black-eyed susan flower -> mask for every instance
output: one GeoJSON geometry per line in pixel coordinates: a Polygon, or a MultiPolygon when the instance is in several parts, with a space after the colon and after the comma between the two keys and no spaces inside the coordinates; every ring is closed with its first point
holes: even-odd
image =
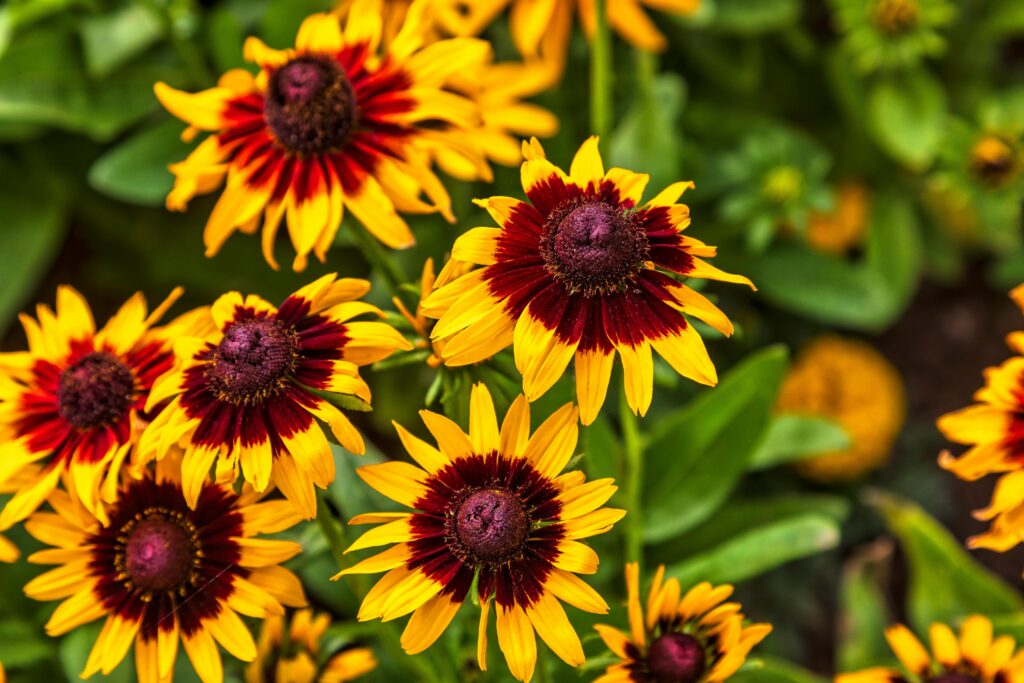
{"type": "Polygon", "coordinates": [[[373,652],[367,648],[347,648],[328,656],[324,662],[321,641],[331,621],[327,613],[314,614],[310,609],[295,611],[288,625],[284,616],[276,615],[264,620],[257,644],[257,658],[245,668],[245,683],[344,683],[355,679],[373,670],[378,665],[373,652]]]}
{"type": "Polygon", "coordinates": [[[346,552],[392,544],[391,548],[338,574],[387,572],[365,597],[357,618],[391,620],[413,613],[400,641],[409,655],[424,651],[441,635],[473,588],[481,608],[478,650],[479,667],[486,669],[488,615],[494,602],[499,646],[515,678],[530,681],[536,661],[535,632],[562,660],[575,667],[585,661],[580,641],[559,600],[591,613],[607,613],[606,602],[575,574],[593,574],[599,565],[596,553],[579,540],[608,531],[626,511],[601,507],[617,489],[609,478],[586,483],[581,471],[562,473],[573,454],[578,436],[577,409],[567,403],[530,435],[529,403],[521,395],[508,411],[500,429],[489,392],[481,383],[472,389],[468,436],[453,421],[432,412],[420,411],[425,424],[439,445],[437,449],[396,425],[401,440],[419,467],[400,461],[362,467],[356,471],[372,487],[415,512],[361,515],[349,523],[384,523],[362,535],[346,552]]]}
{"type": "Polygon", "coordinates": [[[397,295],[391,299],[393,304],[419,338],[415,345],[417,349],[430,349],[425,361],[429,367],[436,368],[442,365],[441,354],[445,341],[431,339],[431,330],[435,321],[424,315],[422,302],[436,289],[444,286],[449,282],[464,274],[473,268],[473,264],[464,263],[453,260],[449,260],[439,273],[435,274],[433,259],[428,258],[424,264],[420,280],[420,301],[414,315],[397,295]]]}
{"type": "Polygon", "coordinates": [[[112,672],[133,645],[139,682],[154,683],[171,680],[179,639],[203,683],[221,683],[223,676],[218,645],[237,658],[250,662],[256,655],[256,643],[239,615],[262,618],[283,612],[283,606],[305,606],[305,597],[297,577],[278,565],[302,551],[296,542],[255,538],[259,534],[285,530],[300,520],[287,500],[265,501],[248,489],[240,495],[223,485],[203,484],[193,507],[186,504],[181,485],[178,457],[169,457],[139,479],[125,478],[109,511],[109,523],[101,524],[59,491],[49,499],[56,512],[37,512],[25,524],[30,534],[51,547],[29,556],[29,562],[56,566],[25,585],[26,595],[41,601],[62,600],[45,626],[48,634],[56,637],[100,618],[105,620],[81,676],[112,672]]]}
{"type": "MultiPolygon", "coordinates": [[[[504,10],[508,9],[511,32],[517,50],[526,58],[542,57],[555,60],[560,64],[564,63],[571,33],[574,10],[578,11],[581,24],[589,37],[596,31],[596,10],[594,0],[553,0],[539,3],[528,0],[440,0],[438,10],[441,24],[455,35],[478,35],[504,10]]],[[[660,52],[667,47],[667,40],[644,10],[644,5],[666,13],[684,16],[692,14],[700,8],[700,0],[606,0],[607,19],[611,28],[628,42],[643,50],[660,52]]]]}
{"type": "Polygon", "coordinates": [[[277,307],[257,296],[231,292],[219,298],[210,309],[214,330],[209,336],[177,339],[174,349],[178,363],[158,380],[149,398],[150,406],[172,399],[149,426],[140,441],[136,464],[161,457],[175,444],[184,443],[183,482],[186,500],[194,505],[212,466],[216,463],[220,480],[233,479],[239,467],[245,480],[261,493],[272,480],[307,519],[316,516],[315,485],[325,489],[334,478],[334,459],[320,420],[328,426],[340,444],[353,453],[364,453],[363,439],[345,414],[325,396],[344,395],[370,402],[370,389],[359,376],[358,367],[383,359],[397,349],[412,349],[411,344],[385,322],[352,320],[364,314],[382,314],[375,306],[356,300],[369,290],[368,281],[340,278],[330,273],[297,291],[277,307]]]}
{"type": "Polygon", "coordinates": [[[844,182],[835,189],[835,205],[831,211],[814,211],[809,214],[806,238],[809,245],[817,251],[832,254],[843,254],[861,245],[867,232],[871,206],[869,190],[862,184],[855,182],[844,182]]]}
{"type": "Polygon", "coordinates": [[[150,417],[146,407],[153,382],[174,363],[169,339],[190,329],[191,314],[164,328],[154,326],[180,294],[178,290],[150,314],[141,292],[129,299],[102,329],[97,330],[91,310],[83,297],[74,288],[58,287],[56,310],[39,304],[36,319],[24,314],[20,318],[28,340],[28,351],[0,354],[0,471],[0,488],[32,466],[33,477],[25,478],[0,515],[0,529],[6,529],[30,515],[61,482],[88,509],[102,518],[102,498],[116,488],[117,470],[150,417]]]}
{"type": "Polygon", "coordinates": [[[769,624],[745,625],[740,604],[723,602],[732,594],[732,586],[725,585],[714,587],[709,583],[698,584],[682,595],[679,581],[673,578],[664,581],[665,566],[658,567],[645,608],[642,604],[639,591],[639,569],[637,563],[627,563],[626,570],[629,634],[607,625],[595,626],[606,646],[622,661],[610,666],[594,683],[713,683],[726,680],[742,666],[751,650],[772,631],[769,624]]]}
{"type": "Polygon", "coordinates": [[[444,363],[455,366],[479,362],[512,344],[526,395],[532,401],[547,392],[575,357],[576,385],[582,421],[588,425],[595,419],[605,398],[616,352],[622,360],[628,403],[633,412],[645,415],[653,396],[653,348],[679,373],[707,386],[717,383],[717,375],[702,340],[687,315],[692,315],[729,336],[734,328],[726,315],[706,298],[669,274],[753,285],[745,277],[724,272],[703,259],[715,255],[717,249],[682,233],[690,222],[688,207],[675,202],[692,183],[677,182],[640,206],[648,176],[617,168],[605,172],[594,136],[578,150],[568,175],[547,160],[537,140],[525,145],[522,181],[529,203],[503,196],[480,201],[501,228],[476,227],[456,240],[452,258],[485,266],[435,291],[425,302],[425,314],[439,319],[432,332],[434,339],[445,339],[444,363]]]}
{"type": "Polygon", "coordinates": [[[914,683],[1019,683],[1024,680],[1024,651],[1015,651],[1015,640],[1009,636],[994,637],[991,621],[983,616],[975,615],[965,619],[958,638],[949,626],[943,623],[933,623],[929,630],[931,653],[907,627],[900,624],[888,628],[885,633],[886,639],[903,668],[878,667],[853,673],[841,674],[835,677],[835,683],[892,683],[896,681],[910,681],[914,683]]]}
{"type": "Polygon", "coordinates": [[[955,18],[955,8],[946,0],[832,0],[837,26],[843,35],[843,45],[860,69],[867,72],[882,69],[893,69],[915,65],[923,58],[941,55],[945,50],[947,44],[940,31],[955,18]]]}
{"type": "Polygon", "coordinates": [[[224,191],[207,223],[205,241],[208,255],[214,255],[233,231],[256,232],[262,221],[264,256],[273,267],[275,236],[283,219],[297,254],[292,267],[302,270],[311,252],[323,261],[346,209],[377,238],[390,247],[409,247],[415,240],[400,212],[424,213],[441,212],[451,220],[450,201],[442,182],[431,172],[428,155],[421,145],[423,133],[443,124],[457,129],[477,125],[480,116],[473,102],[440,87],[452,73],[483,62],[491,54],[487,42],[462,37],[424,45],[425,9],[412,11],[397,37],[381,52],[382,21],[380,0],[358,0],[352,7],[343,30],[336,15],[317,14],[307,18],[299,30],[294,50],[275,51],[253,37],[245,43],[245,56],[261,68],[256,78],[242,70],[229,71],[216,87],[193,95],[157,83],[156,93],[165,108],[189,124],[188,136],[199,130],[214,132],[184,161],[171,167],[177,179],[166,205],[181,210],[194,195],[213,191],[224,182],[224,191]]]}
{"type": "Polygon", "coordinates": [[[865,342],[826,334],[811,341],[795,360],[783,382],[777,404],[778,412],[826,418],[834,421],[846,431],[851,443],[846,450],[823,453],[798,464],[798,471],[811,478],[830,482],[856,479],[881,466],[888,460],[892,447],[904,424],[906,410],[905,391],[900,374],[879,352],[865,342]]]}

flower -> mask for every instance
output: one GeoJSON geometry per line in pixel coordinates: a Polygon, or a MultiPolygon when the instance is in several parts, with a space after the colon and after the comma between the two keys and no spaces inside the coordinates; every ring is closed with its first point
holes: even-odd
{"type": "Polygon", "coordinates": [[[468,437],[455,423],[441,415],[421,410],[421,416],[440,448],[435,448],[396,425],[400,439],[419,467],[401,461],[360,467],[357,474],[373,488],[416,512],[360,515],[349,524],[385,523],[361,535],[347,552],[394,543],[392,547],[343,571],[338,575],[387,572],[366,595],[357,617],[361,621],[379,618],[386,621],[413,613],[400,641],[407,654],[416,654],[428,648],[447,627],[474,585],[481,608],[478,653],[479,667],[486,669],[488,615],[494,598],[499,645],[515,678],[529,682],[536,662],[535,631],[559,657],[574,667],[584,663],[582,646],[559,600],[592,613],[607,613],[607,605],[597,593],[574,574],[595,574],[599,556],[579,540],[606,532],[626,511],[601,507],[617,489],[610,478],[586,483],[581,471],[562,473],[574,452],[578,437],[577,410],[571,403],[561,407],[530,436],[529,404],[522,395],[514,401],[499,429],[491,396],[482,383],[472,388],[468,437]]]}
{"type": "Polygon", "coordinates": [[[835,192],[836,206],[829,212],[812,211],[808,218],[807,241],[815,249],[821,252],[835,254],[842,254],[861,244],[867,231],[870,212],[870,198],[868,190],[864,185],[852,181],[838,185],[835,192]]]}
{"type": "Polygon", "coordinates": [[[182,292],[178,289],[149,315],[144,296],[138,292],[97,332],[90,306],[78,292],[66,285],[57,290],[56,312],[44,304],[37,307],[37,320],[25,314],[20,316],[30,350],[0,354],[0,462],[0,488],[27,467],[37,465],[0,514],[0,530],[9,528],[35,511],[62,479],[68,491],[92,512],[103,519],[102,499],[113,494],[119,466],[151,417],[146,406],[152,384],[173,362],[169,339],[187,330],[196,317],[189,313],[164,328],[154,326],[182,292]]]}
{"type": "Polygon", "coordinates": [[[656,683],[662,681],[681,683],[712,683],[726,680],[742,666],[751,649],[766,637],[773,629],[768,623],[745,626],[739,603],[724,603],[734,589],[729,584],[715,587],[706,582],[694,586],[680,600],[681,588],[678,579],[664,580],[665,566],[658,567],[651,587],[645,612],[639,597],[639,566],[634,562],[626,565],[630,635],[608,625],[595,626],[606,646],[623,661],[610,666],[594,683],[656,683]]]}
{"type": "Polygon", "coordinates": [[[798,471],[811,478],[829,482],[856,479],[885,463],[905,419],[905,400],[903,384],[898,371],[871,346],[861,341],[826,335],[812,340],[803,350],[790,369],[781,388],[777,406],[778,412],[801,414],[833,420],[846,431],[850,439],[850,446],[845,450],[821,454],[798,464],[798,471]]]}
{"type": "Polygon", "coordinates": [[[424,263],[420,281],[420,302],[414,314],[408,309],[399,296],[393,296],[392,301],[396,308],[412,329],[421,339],[414,344],[417,349],[430,349],[425,361],[429,367],[436,368],[442,365],[441,354],[445,340],[432,340],[430,334],[434,321],[423,314],[423,300],[436,289],[459,277],[472,269],[472,264],[449,260],[435,277],[433,259],[429,258],[424,263]]]}
{"type": "Polygon", "coordinates": [[[911,67],[920,62],[922,58],[941,55],[947,46],[939,31],[952,22],[957,11],[947,0],[832,0],[836,23],[843,36],[843,46],[853,57],[857,66],[864,72],[911,67]]]}
{"type": "Polygon", "coordinates": [[[677,182],[639,207],[648,176],[617,168],[605,172],[594,136],[578,150],[568,175],[548,161],[536,139],[524,145],[523,185],[530,203],[507,197],[493,197],[481,202],[501,228],[476,227],[457,239],[452,258],[485,266],[435,291],[424,303],[424,314],[438,319],[432,338],[446,340],[442,355],[446,364],[456,366],[482,361],[511,344],[527,398],[532,401],[545,393],[562,375],[574,356],[577,393],[583,425],[594,421],[605,399],[615,352],[622,358],[628,404],[635,413],[646,414],[653,392],[652,347],[679,373],[703,384],[714,385],[718,376],[698,333],[684,313],[699,318],[724,334],[731,334],[733,327],[727,316],[705,297],[657,268],[686,277],[709,278],[753,286],[747,278],[723,272],[700,258],[714,256],[716,248],[681,234],[690,223],[688,207],[674,202],[693,183],[677,182]]]}
{"type": "Polygon", "coordinates": [[[994,639],[991,620],[975,614],[964,621],[958,640],[950,627],[943,623],[933,623],[930,628],[931,656],[917,637],[905,626],[898,624],[886,629],[885,635],[890,647],[901,663],[903,670],[881,667],[836,676],[835,683],[888,683],[908,680],[925,683],[1019,683],[1024,680],[1024,650],[1015,653],[1015,640],[1010,636],[1002,636],[994,639]]]}
{"type": "Polygon", "coordinates": [[[209,308],[215,330],[207,336],[178,339],[175,345],[176,365],[160,378],[149,399],[150,407],[171,398],[169,405],[153,420],[140,440],[136,465],[164,455],[173,444],[185,439],[183,483],[186,500],[194,506],[212,464],[218,464],[218,480],[233,479],[240,465],[243,478],[261,493],[272,480],[309,520],[316,515],[315,485],[325,489],[334,478],[334,458],[318,419],[328,425],[340,444],[354,453],[364,453],[363,439],[342,411],[324,396],[339,395],[370,402],[370,390],[359,375],[358,368],[386,357],[397,349],[412,349],[411,345],[385,322],[351,320],[366,313],[383,315],[377,307],[357,300],[369,290],[369,282],[329,274],[293,293],[278,308],[256,296],[233,292],[223,295],[209,308]]]}
{"type": "Polygon", "coordinates": [[[81,675],[84,679],[99,671],[107,675],[120,663],[134,641],[136,670],[141,683],[170,682],[180,637],[186,653],[203,683],[219,683],[223,676],[218,644],[240,660],[251,661],[256,655],[256,645],[238,613],[258,619],[283,612],[283,605],[304,606],[306,600],[297,576],[278,565],[302,551],[298,543],[254,538],[260,533],[272,533],[292,527],[300,519],[286,500],[263,501],[248,488],[239,495],[223,485],[204,484],[193,507],[186,504],[179,478],[178,457],[169,457],[139,479],[126,477],[111,508],[107,525],[81,512],[61,490],[49,499],[57,513],[37,512],[25,524],[28,533],[51,547],[32,554],[28,562],[58,566],[38,576],[25,586],[26,595],[39,601],[62,600],[44,627],[54,637],[101,618],[106,619],[81,675]]]}
{"type": "Polygon", "coordinates": [[[409,247],[415,239],[398,211],[417,213],[440,212],[453,221],[448,194],[431,170],[421,139],[427,131],[441,124],[460,130],[477,125],[480,115],[473,103],[440,87],[452,73],[483,62],[491,54],[487,42],[464,38],[424,44],[424,11],[410,12],[410,18],[383,54],[378,54],[382,28],[381,0],[360,0],[352,6],[343,32],[336,16],[316,13],[305,20],[299,30],[295,49],[278,52],[252,37],[245,44],[245,57],[261,67],[258,77],[236,69],[225,74],[217,87],[192,95],[158,82],[155,93],[167,110],[188,123],[187,138],[199,130],[214,132],[185,161],[171,166],[177,182],[167,199],[168,208],[182,210],[194,195],[213,191],[227,178],[224,191],[208,221],[205,236],[208,257],[214,255],[233,231],[255,232],[263,221],[263,252],[268,263],[277,268],[272,248],[283,217],[297,254],[292,267],[302,271],[311,252],[324,261],[346,209],[378,239],[390,247],[409,247]]]}
{"type": "Polygon", "coordinates": [[[332,656],[321,666],[318,662],[320,655],[320,642],[331,621],[327,613],[314,614],[309,608],[294,612],[287,634],[285,616],[275,615],[264,620],[257,646],[257,657],[245,668],[245,683],[273,683],[277,682],[300,683],[344,683],[355,679],[375,669],[377,662],[371,650],[364,648],[353,648],[345,649],[332,656]]]}
{"type": "MultiPolygon", "coordinates": [[[[581,23],[588,36],[593,36],[596,29],[595,0],[557,0],[541,3],[526,0],[442,0],[438,6],[439,21],[447,30],[457,35],[477,35],[492,22],[499,13],[508,8],[513,41],[520,54],[527,58],[541,58],[553,60],[559,65],[560,74],[564,65],[569,45],[574,5],[578,10],[581,23]]],[[[667,40],[643,9],[644,4],[668,13],[685,16],[695,13],[700,7],[700,0],[606,0],[607,19],[610,27],[635,47],[648,51],[661,52],[667,47],[667,40]]]]}

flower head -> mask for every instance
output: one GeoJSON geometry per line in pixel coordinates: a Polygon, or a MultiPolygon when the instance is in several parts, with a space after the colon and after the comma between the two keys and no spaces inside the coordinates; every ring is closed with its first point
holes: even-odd
{"type": "Polygon", "coordinates": [[[602,597],[574,574],[597,572],[598,555],[579,540],[608,531],[626,511],[601,507],[617,489],[609,478],[586,483],[581,472],[562,473],[573,454],[578,436],[577,409],[568,403],[549,418],[530,436],[529,405],[522,395],[513,403],[500,428],[488,390],[480,383],[472,389],[469,435],[444,416],[422,410],[423,422],[439,444],[437,449],[396,425],[401,440],[419,467],[400,461],[358,468],[357,473],[377,491],[416,511],[409,513],[360,515],[349,523],[385,523],[361,536],[346,552],[392,544],[391,548],[338,574],[387,572],[365,597],[357,618],[390,620],[413,613],[402,636],[402,645],[410,655],[426,650],[444,631],[473,588],[481,607],[478,658],[481,668],[486,668],[487,624],[492,602],[497,613],[497,641],[515,678],[529,682],[536,662],[535,631],[559,657],[574,667],[585,661],[581,644],[559,600],[594,614],[608,612],[602,597]]]}
{"type": "Polygon", "coordinates": [[[314,14],[301,25],[294,50],[277,51],[250,37],[245,46],[246,57],[261,68],[256,78],[241,69],[226,73],[217,87],[192,95],[158,83],[155,90],[164,107],[190,125],[189,136],[198,130],[214,132],[184,161],[171,167],[177,179],[167,207],[181,210],[194,195],[214,191],[226,177],[225,189],[208,222],[205,235],[207,255],[214,255],[233,231],[255,232],[262,223],[264,258],[276,268],[273,249],[280,222],[284,219],[297,254],[292,267],[302,270],[311,252],[324,261],[346,209],[376,237],[390,247],[407,247],[415,240],[398,211],[418,213],[441,212],[452,221],[448,194],[431,169],[422,138],[440,124],[460,131],[478,124],[479,113],[472,102],[440,87],[452,73],[483,62],[490,54],[488,43],[466,37],[425,44],[425,11],[411,11],[401,31],[381,53],[382,17],[380,0],[358,0],[351,8],[343,31],[336,15],[314,14]]]}
{"type": "Polygon", "coordinates": [[[861,244],[867,231],[870,212],[870,196],[867,188],[860,183],[847,182],[838,186],[835,193],[836,205],[830,212],[812,212],[809,216],[807,234],[807,241],[816,250],[827,253],[842,254],[861,244]]]}
{"type": "Polygon", "coordinates": [[[321,661],[321,641],[331,621],[327,613],[314,614],[309,608],[294,612],[289,626],[283,615],[274,615],[264,620],[257,646],[257,657],[246,667],[245,676],[246,683],[344,683],[355,679],[375,669],[377,662],[371,650],[364,648],[350,648],[342,650],[321,661]]]}
{"type": "Polygon", "coordinates": [[[224,486],[203,484],[194,505],[187,505],[182,491],[177,458],[172,456],[138,479],[127,477],[110,509],[106,525],[77,508],[60,490],[49,499],[57,513],[38,512],[26,522],[26,530],[41,542],[55,547],[36,552],[27,559],[38,564],[59,565],[28,582],[24,592],[34,600],[62,600],[45,626],[48,634],[55,637],[98,619],[106,619],[81,675],[87,678],[100,670],[105,676],[118,665],[134,642],[137,678],[145,683],[171,680],[179,639],[203,683],[220,683],[223,675],[218,645],[245,662],[256,657],[256,644],[239,614],[259,618],[283,613],[283,605],[304,606],[305,598],[297,576],[277,565],[301,552],[298,543],[253,538],[259,534],[284,530],[301,519],[286,501],[262,501],[250,489],[239,495],[224,486]]]}
{"type": "Polygon", "coordinates": [[[958,639],[949,626],[943,623],[933,623],[929,630],[932,653],[928,652],[919,639],[905,626],[898,624],[886,629],[885,635],[890,647],[899,660],[903,670],[881,667],[836,676],[835,683],[889,683],[893,681],[909,681],[916,683],[1019,683],[1024,680],[1024,650],[1015,652],[1015,640],[1010,636],[993,637],[993,629],[991,621],[983,616],[975,615],[965,619],[958,639]]]}
{"type": "Polygon", "coordinates": [[[635,413],[646,414],[653,392],[652,347],[679,373],[709,386],[717,383],[717,373],[688,314],[729,335],[733,328],[726,315],[706,298],[670,275],[720,280],[751,285],[749,279],[719,270],[701,258],[715,256],[716,248],[681,234],[690,223],[688,207],[675,202],[692,183],[677,182],[641,206],[640,201],[649,176],[617,168],[605,172],[594,137],[578,150],[568,175],[548,161],[536,139],[524,147],[527,160],[522,167],[522,181],[529,203],[502,196],[481,201],[501,228],[474,228],[456,240],[452,258],[485,266],[437,290],[424,304],[426,314],[439,319],[432,333],[435,339],[445,339],[443,361],[454,366],[480,362],[512,344],[526,395],[532,401],[545,393],[563,374],[569,362],[575,358],[577,393],[583,424],[592,423],[604,401],[616,352],[623,361],[628,402],[635,413]]]}
{"type": "Polygon", "coordinates": [[[844,37],[844,47],[853,57],[858,67],[865,72],[914,66],[923,58],[941,55],[945,51],[946,43],[939,31],[955,18],[955,8],[946,0],[833,0],[836,22],[844,37]]]}
{"type": "Polygon", "coordinates": [[[327,424],[341,445],[359,455],[365,450],[362,438],[343,412],[328,400],[329,395],[348,396],[369,403],[370,393],[357,368],[412,346],[386,322],[351,320],[365,314],[383,315],[375,306],[356,300],[370,289],[368,281],[336,278],[333,274],[321,278],[292,294],[277,308],[259,297],[232,292],[219,298],[210,309],[213,331],[206,336],[178,339],[175,345],[176,365],[158,381],[150,397],[150,405],[173,399],[148,427],[138,446],[138,463],[163,456],[171,446],[184,440],[183,481],[186,500],[194,504],[212,465],[217,464],[219,480],[233,479],[239,467],[246,481],[262,493],[272,480],[308,519],[314,517],[316,508],[313,484],[325,489],[334,477],[334,459],[319,420],[327,424]]]}
{"type": "Polygon", "coordinates": [[[841,481],[855,479],[880,466],[888,459],[892,446],[902,427],[905,416],[905,400],[903,384],[898,371],[874,349],[864,342],[832,336],[822,336],[808,344],[794,363],[783,383],[777,407],[780,412],[828,418],[838,423],[848,434],[851,444],[846,450],[821,454],[798,465],[800,472],[812,478],[824,481],[841,481]]]}
{"type": "Polygon", "coordinates": [[[595,683],[713,683],[726,680],[742,666],[751,649],[772,631],[769,624],[745,625],[740,604],[723,602],[732,592],[732,585],[714,587],[708,583],[698,584],[682,596],[679,581],[673,578],[664,581],[665,566],[659,567],[652,584],[645,611],[639,595],[639,568],[637,563],[627,563],[626,570],[630,635],[608,625],[595,626],[603,641],[621,661],[611,666],[595,683]]]}
{"type": "Polygon", "coordinates": [[[5,442],[0,447],[0,488],[31,467],[32,477],[22,478],[15,494],[0,514],[0,529],[5,529],[32,514],[60,482],[90,511],[103,518],[102,501],[114,494],[119,467],[151,416],[147,404],[154,381],[174,363],[169,340],[188,329],[197,316],[188,313],[167,327],[154,326],[180,294],[178,290],[150,314],[141,292],[130,298],[102,329],[97,330],[87,301],[75,290],[64,285],[58,289],[56,311],[43,304],[37,307],[37,319],[22,314],[21,321],[28,339],[29,351],[0,354],[0,434],[5,442]]]}

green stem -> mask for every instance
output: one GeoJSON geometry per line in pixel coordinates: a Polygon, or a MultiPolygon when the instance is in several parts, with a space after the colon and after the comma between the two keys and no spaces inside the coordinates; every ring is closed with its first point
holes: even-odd
{"type": "Polygon", "coordinates": [[[611,85],[612,71],[611,67],[612,47],[611,34],[607,19],[606,0],[595,0],[596,28],[591,47],[591,127],[594,134],[606,138],[610,129],[612,116],[611,85]]]}
{"type": "Polygon", "coordinates": [[[352,233],[357,247],[370,264],[379,270],[394,296],[402,296],[401,286],[409,281],[397,263],[397,259],[385,252],[379,241],[364,228],[360,226],[353,226],[352,233]]]}
{"type": "Polygon", "coordinates": [[[204,57],[195,42],[181,35],[177,29],[174,19],[171,15],[166,3],[161,3],[154,0],[143,0],[143,4],[159,17],[168,38],[174,51],[189,73],[195,85],[202,87],[207,87],[215,81],[215,76],[208,67],[204,57]]]}
{"type": "Polygon", "coordinates": [[[629,407],[625,392],[623,390],[620,394],[619,410],[620,424],[623,440],[626,470],[623,475],[625,490],[626,505],[628,512],[626,520],[626,561],[640,561],[642,556],[642,495],[643,473],[643,444],[637,418],[629,407]]]}

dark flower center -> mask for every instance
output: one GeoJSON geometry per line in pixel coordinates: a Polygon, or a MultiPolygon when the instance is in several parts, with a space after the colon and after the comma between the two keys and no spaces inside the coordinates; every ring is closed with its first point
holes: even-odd
{"type": "Polygon", "coordinates": [[[658,638],[651,644],[647,657],[647,667],[657,683],[695,683],[704,673],[706,666],[705,652],[700,642],[692,636],[680,633],[668,633],[658,638]]]}
{"type": "Polygon", "coordinates": [[[477,560],[499,562],[507,559],[519,552],[528,535],[529,519],[522,503],[517,496],[507,491],[496,489],[482,489],[472,493],[462,501],[457,510],[455,520],[455,532],[464,549],[477,560]]]}
{"type": "Polygon", "coordinates": [[[871,9],[871,21],[878,30],[888,35],[898,35],[906,32],[917,26],[920,16],[920,7],[917,0],[876,0],[871,9]]]}
{"type": "Polygon", "coordinates": [[[1017,166],[1015,149],[1010,143],[999,137],[992,135],[988,135],[977,141],[971,151],[971,167],[977,177],[983,182],[992,186],[1001,186],[1013,177],[1017,166]]]}
{"type": "Polygon", "coordinates": [[[151,593],[174,591],[184,586],[192,578],[192,571],[198,555],[195,529],[181,514],[151,508],[143,513],[140,521],[133,520],[124,536],[124,572],[135,587],[151,593]]]}
{"type": "Polygon", "coordinates": [[[292,60],[271,74],[264,109],[265,120],[280,143],[291,151],[300,154],[319,154],[342,149],[356,125],[357,109],[354,91],[345,73],[336,60],[327,57],[303,56],[292,60]]]}
{"type": "Polygon", "coordinates": [[[950,672],[936,676],[927,678],[928,683],[979,683],[979,679],[975,676],[963,673],[950,672]]]}
{"type": "Polygon", "coordinates": [[[134,378],[128,367],[112,354],[107,352],[95,352],[86,355],[62,372],[56,393],[60,416],[79,429],[86,429],[113,424],[126,415],[132,401],[134,390],[134,378]]]}
{"type": "Polygon", "coordinates": [[[272,318],[243,319],[228,326],[208,368],[206,376],[211,389],[222,399],[235,403],[250,403],[263,399],[281,387],[284,379],[294,368],[298,357],[298,335],[295,330],[272,318]]]}
{"type": "Polygon", "coordinates": [[[633,217],[621,208],[601,201],[585,200],[570,202],[552,212],[548,219],[544,236],[541,241],[540,251],[549,273],[566,286],[570,293],[591,296],[625,290],[642,268],[648,256],[649,250],[646,234],[633,217]]]}

